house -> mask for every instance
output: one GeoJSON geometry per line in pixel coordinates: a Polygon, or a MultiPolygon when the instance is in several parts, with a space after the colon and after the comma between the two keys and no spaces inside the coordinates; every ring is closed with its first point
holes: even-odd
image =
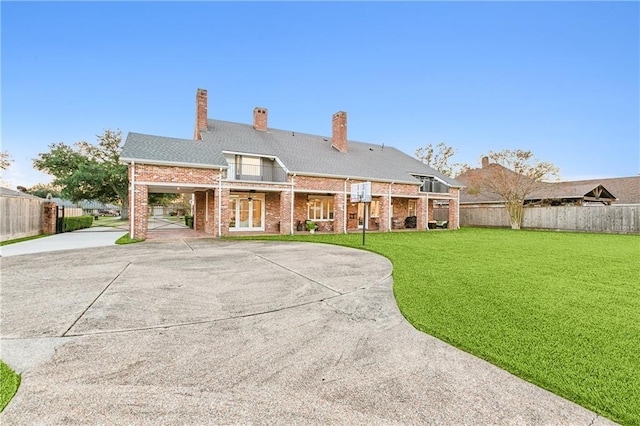
{"type": "Polygon", "coordinates": [[[211,119],[207,116],[208,102],[206,90],[198,89],[196,95],[196,124],[193,140],[136,133],[128,133],[120,158],[129,165],[130,197],[130,231],[133,238],[146,238],[148,193],[194,193],[194,226],[196,230],[218,236],[250,232],[293,234],[305,229],[299,226],[309,220],[317,224],[320,231],[336,233],[355,231],[363,228],[385,232],[406,227],[425,230],[432,214],[434,200],[449,201],[449,228],[458,228],[458,200],[461,184],[391,146],[351,141],[347,137],[347,114],[341,111],[332,116],[332,136],[311,135],[297,131],[273,129],[268,126],[268,112],[266,108],[254,108],[252,125],[211,119]],[[350,196],[351,184],[371,181],[372,199],[366,220],[364,204],[352,202],[350,196]]]}
{"type": "MultiPolygon", "coordinates": [[[[576,181],[552,182],[540,182],[537,186],[525,199],[525,206],[562,206],[573,205],[577,206],[596,205],[629,204],[640,203],[640,176],[635,177],[599,179],[576,181]]],[[[461,182],[467,187],[460,193],[460,207],[499,206],[503,204],[502,198],[497,194],[478,191],[475,184],[485,178],[489,177],[500,168],[502,173],[511,173],[516,176],[515,172],[506,169],[501,165],[490,162],[485,156],[482,160],[482,167],[468,170],[456,177],[457,181],[461,182]]]]}

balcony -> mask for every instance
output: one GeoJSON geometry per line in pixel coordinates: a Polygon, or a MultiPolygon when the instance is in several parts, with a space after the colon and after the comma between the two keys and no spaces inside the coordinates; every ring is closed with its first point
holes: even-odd
{"type": "Polygon", "coordinates": [[[420,192],[441,193],[449,193],[449,186],[443,183],[432,178],[423,178],[423,183],[420,188],[420,192]]]}
{"type": "Polygon", "coordinates": [[[241,181],[277,182],[287,182],[287,175],[285,171],[276,164],[264,164],[260,165],[242,164],[231,164],[228,173],[228,179],[232,180],[241,181]]]}

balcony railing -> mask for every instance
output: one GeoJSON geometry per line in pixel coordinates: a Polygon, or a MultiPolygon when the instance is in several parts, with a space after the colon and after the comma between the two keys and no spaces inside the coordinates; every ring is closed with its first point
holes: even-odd
{"type": "Polygon", "coordinates": [[[282,168],[276,165],[238,165],[232,164],[229,170],[228,177],[229,179],[241,181],[252,181],[275,182],[287,182],[287,174],[282,168]]]}
{"type": "Polygon", "coordinates": [[[422,185],[420,189],[421,192],[442,193],[449,193],[449,187],[445,184],[436,180],[425,180],[422,185]]]}

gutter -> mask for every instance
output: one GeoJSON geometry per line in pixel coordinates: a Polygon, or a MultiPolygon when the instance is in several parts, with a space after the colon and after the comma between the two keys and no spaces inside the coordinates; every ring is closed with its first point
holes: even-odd
{"type": "Polygon", "coordinates": [[[217,213],[218,221],[218,236],[220,239],[221,235],[221,214],[222,206],[221,208],[222,202],[221,192],[222,188],[222,172],[223,168],[222,167],[219,169],[218,182],[218,215],[217,213]]]}
{"type": "Polygon", "coordinates": [[[131,187],[131,195],[132,193],[130,204],[130,223],[131,221],[130,230],[130,238],[133,239],[135,238],[135,233],[134,228],[135,230],[135,161],[132,161],[131,164],[132,168],[131,187]]]}

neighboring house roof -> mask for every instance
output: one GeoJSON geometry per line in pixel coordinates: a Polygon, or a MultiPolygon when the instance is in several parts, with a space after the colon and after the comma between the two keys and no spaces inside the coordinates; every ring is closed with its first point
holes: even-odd
{"type": "MultiPolygon", "coordinates": [[[[596,179],[588,180],[541,183],[539,188],[534,191],[528,196],[526,200],[578,199],[596,196],[604,200],[610,200],[616,204],[631,204],[640,203],[640,176],[635,177],[596,179]]],[[[456,179],[466,184],[468,189],[461,191],[460,202],[466,204],[474,204],[499,203],[503,202],[502,198],[494,193],[474,192],[472,182],[480,180],[484,176],[492,172],[492,168],[499,167],[505,169],[500,165],[492,163],[482,168],[471,169],[460,175],[456,179]]]]}
{"type": "Polygon", "coordinates": [[[29,198],[42,200],[45,201],[42,198],[29,194],[20,191],[12,190],[8,188],[2,187],[0,187],[0,196],[13,197],[29,198]]]}
{"type": "Polygon", "coordinates": [[[611,193],[616,199],[615,204],[640,204],[640,175],[638,176],[629,177],[609,178],[561,182],[553,184],[559,187],[566,185],[576,185],[576,187],[594,187],[601,185],[611,192],[611,193]]]}
{"type": "Polygon", "coordinates": [[[277,157],[284,165],[290,173],[360,179],[391,181],[416,184],[420,182],[411,175],[434,176],[454,187],[461,187],[461,184],[408,155],[392,147],[352,141],[348,141],[348,153],[342,153],[332,147],[330,137],[307,134],[270,128],[266,131],[256,130],[252,125],[209,119],[207,129],[201,132],[202,140],[194,140],[129,133],[125,142],[120,158],[127,163],[134,161],[142,163],[216,168],[229,166],[224,157],[224,152],[251,154],[259,156],[277,157]]]}

